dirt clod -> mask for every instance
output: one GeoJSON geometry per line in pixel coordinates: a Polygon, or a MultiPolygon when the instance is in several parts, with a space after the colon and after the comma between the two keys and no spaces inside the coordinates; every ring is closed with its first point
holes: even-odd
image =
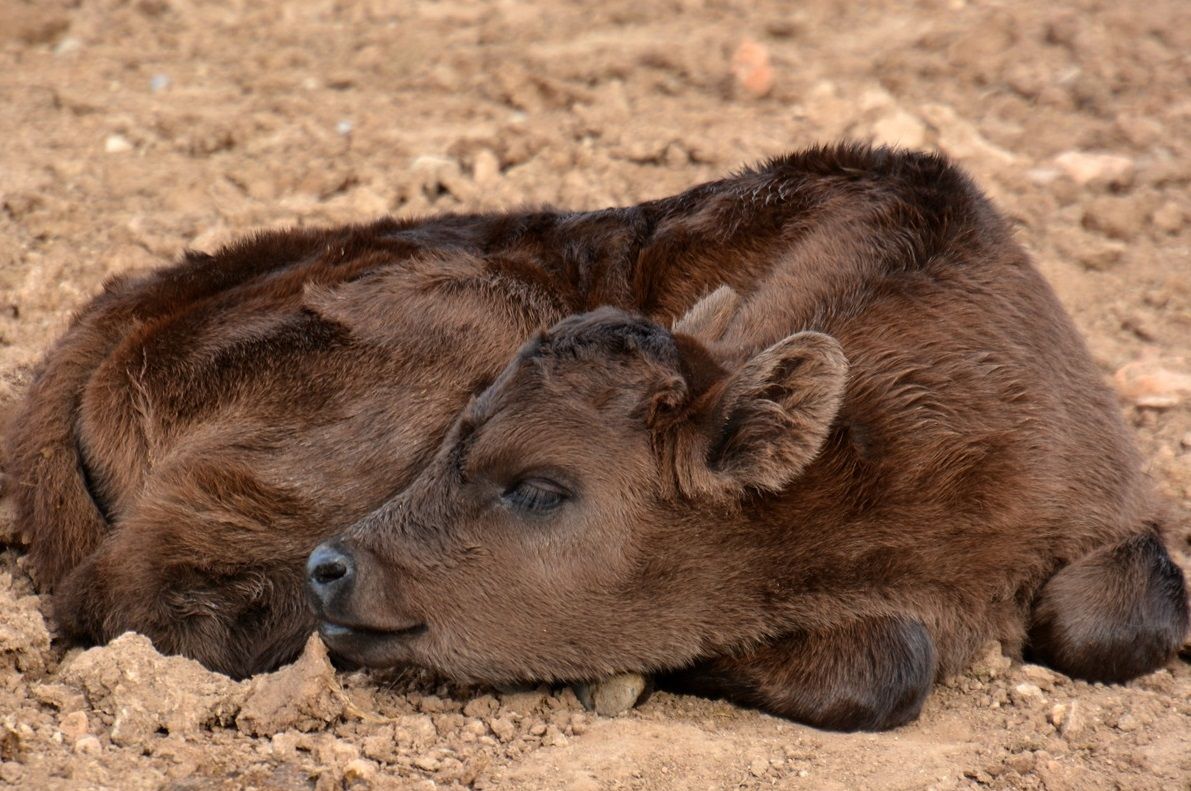
{"type": "Polygon", "coordinates": [[[273,673],[258,676],[246,682],[247,688],[235,723],[240,729],[257,736],[270,736],[291,729],[303,731],[323,728],[329,722],[341,716],[345,709],[345,698],[337,680],[324,645],[317,635],[311,635],[301,656],[296,662],[273,673]]]}
{"type": "Polygon", "coordinates": [[[1080,186],[1106,186],[1110,185],[1123,186],[1131,183],[1136,165],[1131,158],[1119,155],[1095,152],[1067,151],[1055,157],[1054,164],[1066,175],[1080,186]]]}
{"type": "Polygon", "coordinates": [[[995,679],[1005,674],[1012,665],[1012,661],[1004,655],[1001,645],[998,641],[991,641],[985,644],[977,658],[970,666],[968,672],[976,677],[989,680],[995,679]]]}
{"type": "Polygon", "coordinates": [[[576,692],[585,707],[603,716],[614,717],[632,709],[637,703],[646,689],[647,683],[645,678],[638,674],[621,674],[599,682],[576,686],[576,692]]]}
{"type": "Polygon", "coordinates": [[[1014,686],[1012,690],[1012,698],[1020,705],[1025,705],[1029,706],[1038,705],[1046,701],[1041,690],[1037,685],[1027,682],[1023,682],[1014,686]]]}
{"type": "Polygon", "coordinates": [[[105,646],[88,649],[65,664],[59,675],[63,683],[77,687],[85,693],[90,707],[98,713],[112,742],[123,745],[145,745],[160,731],[183,736],[195,735],[199,729],[229,722],[238,708],[242,694],[237,684],[224,676],[207,670],[195,661],[181,657],[165,657],[158,653],[147,638],[133,633],[126,633],[105,646]]]}
{"type": "Polygon", "coordinates": [[[84,711],[75,711],[62,717],[59,724],[59,728],[63,736],[68,740],[72,742],[76,741],[81,737],[87,734],[89,730],[89,724],[87,716],[84,711]]]}
{"type": "Polygon", "coordinates": [[[38,600],[32,596],[17,596],[13,590],[11,575],[4,573],[0,575],[0,610],[3,614],[0,624],[0,667],[16,671],[31,679],[39,678],[46,668],[46,657],[50,644],[50,636],[43,618],[38,608],[38,600]]]}
{"type": "Polygon", "coordinates": [[[745,95],[754,98],[764,97],[772,90],[775,78],[768,47],[752,39],[745,39],[740,43],[732,57],[732,72],[738,87],[745,95]]]}
{"type": "Polygon", "coordinates": [[[1122,396],[1139,406],[1161,409],[1175,407],[1191,396],[1191,369],[1184,358],[1139,360],[1124,366],[1115,373],[1114,382],[1122,396]]]}

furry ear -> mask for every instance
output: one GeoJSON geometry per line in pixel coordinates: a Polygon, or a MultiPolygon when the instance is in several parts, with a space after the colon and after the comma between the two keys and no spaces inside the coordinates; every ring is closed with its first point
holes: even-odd
{"type": "Polygon", "coordinates": [[[673,333],[691,336],[705,343],[713,343],[721,338],[727,328],[741,301],[739,295],[727,285],[723,285],[702,298],[671,326],[673,333]]]}
{"type": "Polygon", "coordinates": [[[719,488],[741,492],[747,488],[777,491],[799,475],[818,454],[840,406],[846,384],[848,363],[838,342],[830,336],[815,332],[803,332],[789,336],[751,358],[727,380],[712,409],[711,434],[707,439],[705,464],[719,488]]]}
{"type": "Polygon", "coordinates": [[[646,424],[651,429],[657,431],[664,430],[678,421],[688,401],[689,393],[685,380],[680,376],[669,376],[661,379],[655,384],[646,404],[645,411],[646,424]]]}

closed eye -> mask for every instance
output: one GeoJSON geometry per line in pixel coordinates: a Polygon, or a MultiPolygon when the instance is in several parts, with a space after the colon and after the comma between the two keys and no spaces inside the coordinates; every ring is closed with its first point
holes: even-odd
{"type": "Polygon", "coordinates": [[[520,481],[505,491],[501,498],[510,506],[522,510],[543,513],[553,511],[571,496],[566,488],[555,482],[544,478],[528,478],[520,481]]]}

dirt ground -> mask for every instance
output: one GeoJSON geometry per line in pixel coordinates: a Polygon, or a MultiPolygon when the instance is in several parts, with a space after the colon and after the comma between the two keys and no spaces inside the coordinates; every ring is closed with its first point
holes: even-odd
{"type": "MultiPolygon", "coordinates": [[[[166,263],[185,246],[207,249],[254,228],[541,203],[589,209],[661,196],[781,151],[845,135],[944,150],[969,169],[1008,214],[1084,333],[1105,376],[1115,379],[1159,486],[1173,501],[1175,560],[1191,562],[1191,22],[1187,0],[838,3],[831,0],[606,0],[590,3],[328,0],[276,4],[241,0],[0,0],[0,420],[19,398],[35,362],[81,304],[113,273],[166,263]]],[[[918,722],[887,734],[833,735],[711,701],[659,694],[620,719],[588,715],[566,689],[511,692],[452,687],[410,671],[393,675],[335,674],[315,642],[297,665],[238,685],[128,635],[107,648],[63,653],[24,572],[9,503],[0,499],[0,783],[27,788],[381,788],[676,789],[702,788],[911,789],[1191,789],[1191,664],[1184,660],[1121,688],[1091,685],[1001,659],[994,647],[970,672],[939,685],[918,722]]]]}

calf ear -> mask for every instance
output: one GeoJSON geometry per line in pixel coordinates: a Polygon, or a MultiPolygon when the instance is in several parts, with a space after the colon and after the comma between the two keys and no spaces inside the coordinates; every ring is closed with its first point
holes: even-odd
{"type": "Polygon", "coordinates": [[[702,298],[672,325],[672,332],[688,335],[706,343],[713,343],[722,337],[740,303],[740,295],[727,285],[723,285],[702,298]]]}
{"type": "Polygon", "coordinates": [[[798,476],[819,452],[840,406],[846,383],[848,363],[838,342],[830,336],[815,332],[802,332],[790,336],[754,356],[728,378],[714,408],[706,461],[709,470],[722,487],[739,490],[750,488],[777,491],[798,476]]]}

